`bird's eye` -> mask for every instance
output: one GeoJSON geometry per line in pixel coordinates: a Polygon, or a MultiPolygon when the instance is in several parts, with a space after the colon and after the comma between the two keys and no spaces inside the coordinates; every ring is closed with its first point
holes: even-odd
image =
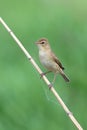
{"type": "Polygon", "coordinates": [[[45,42],[46,41],[42,41],[41,44],[44,44],[45,42]]]}

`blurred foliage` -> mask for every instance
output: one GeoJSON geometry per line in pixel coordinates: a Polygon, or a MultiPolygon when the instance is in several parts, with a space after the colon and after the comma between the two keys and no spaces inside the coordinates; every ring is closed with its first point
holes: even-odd
{"type": "MultiPolygon", "coordinates": [[[[85,130],[87,127],[87,122],[86,124],[87,116],[86,112],[87,110],[87,78],[87,45],[87,0],[70,0],[72,1],[64,0],[60,1],[60,0],[26,0],[19,1],[17,0],[13,1],[7,0],[0,0],[0,15],[5,21],[13,31],[16,35],[22,42],[25,47],[30,53],[42,69],[44,72],[45,70],[38,60],[38,50],[34,42],[38,39],[42,37],[48,38],[52,48],[59,57],[59,58],[65,67],[65,72],[70,78],[71,82],[67,85],[64,81],[60,76],[58,76],[55,85],[56,89],[66,104],[70,109],[85,130]]],[[[0,25],[0,130],[39,130],[37,129],[46,130],[44,129],[53,130],[72,130],[76,129],[75,127],[66,115],[63,110],[59,104],[50,92],[43,81],[38,77],[40,77],[34,68],[24,55],[18,46],[1,24],[0,25]]],[[[48,74],[47,76],[51,82],[54,74],[48,74]]]]}

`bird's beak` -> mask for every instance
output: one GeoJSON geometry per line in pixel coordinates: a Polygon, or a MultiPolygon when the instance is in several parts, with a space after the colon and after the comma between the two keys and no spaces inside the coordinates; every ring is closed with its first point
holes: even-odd
{"type": "Polygon", "coordinates": [[[38,44],[38,42],[35,42],[35,44],[38,44]]]}
{"type": "Polygon", "coordinates": [[[37,42],[36,40],[35,44],[39,44],[38,40],[37,42]]]}

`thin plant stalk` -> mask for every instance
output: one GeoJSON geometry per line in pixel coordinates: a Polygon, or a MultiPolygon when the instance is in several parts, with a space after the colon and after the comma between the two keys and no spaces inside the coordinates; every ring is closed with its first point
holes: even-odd
{"type": "MultiPolygon", "coordinates": [[[[56,98],[57,100],[64,110],[75,126],[78,130],[83,130],[83,129],[76,119],[72,113],[65,104],[61,98],[58,93],[53,86],[49,81],[45,75],[42,76],[44,77],[42,77],[45,82],[50,90],[56,98]]],[[[40,75],[43,73],[39,67],[29,53],[24,47],[23,45],[13,32],[4,21],[0,16],[0,22],[8,32],[18,45],[25,55],[27,57],[34,67],[38,72],[40,75]]]]}

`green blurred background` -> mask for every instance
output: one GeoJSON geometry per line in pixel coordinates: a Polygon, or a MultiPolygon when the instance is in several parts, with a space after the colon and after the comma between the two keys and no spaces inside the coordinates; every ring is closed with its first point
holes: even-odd
{"type": "MultiPolygon", "coordinates": [[[[66,104],[75,116],[76,118],[81,124],[85,130],[87,129],[87,68],[87,1],[85,0],[53,0],[18,0],[13,1],[9,0],[5,1],[6,0],[0,0],[0,15],[5,21],[21,41],[25,47],[29,52],[34,59],[44,72],[45,68],[40,64],[38,57],[38,50],[34,42],[38,40],[39,38],[44,37],[48,38],[50,43],[53,50],[59,58],[65,67],[65,72],[69,77],[71,82],[67,85],[61,77],[62,76],[57,76],[57,79],[55,83],[55,88],[66,104]]],[[[75,126],[72,123],[64,111],[51,93],[48,89],[43,80],[41,80],[39,75],[32,65],[27,59],[23,53],[2,25],[0,23],[0,130],[61,130],[76,130],[75,126]]],[[[47,75],[48,79],[52,82],[53,75],[52,73],[47,75]]]]}

